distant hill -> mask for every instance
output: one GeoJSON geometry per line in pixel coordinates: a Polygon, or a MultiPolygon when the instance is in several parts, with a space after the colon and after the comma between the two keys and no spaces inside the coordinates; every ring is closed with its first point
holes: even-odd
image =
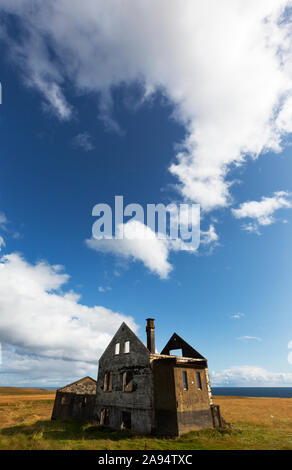
{"type": "Polygon", "coordinates": [[[49,394],[47,393],[56,389],[54,388],[47,389],[24,387],[0,387],[0,396],[6,395],[38,395],[45,394],[43,395],[49,394]]]}

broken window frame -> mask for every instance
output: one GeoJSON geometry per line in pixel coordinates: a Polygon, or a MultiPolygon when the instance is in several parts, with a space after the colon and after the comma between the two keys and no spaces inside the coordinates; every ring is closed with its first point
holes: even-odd
{"type": "Polygon", "coordinates": [[[130,341],[128,340],[129,341],[125,341],[124,346],[124,354],[129,354],[130,352],[130,341]]]}
{"type": "Polygon", "coordinates": [[[127,411],[122,411],[121,424],[121,429],[124,430],[124,429],[131,430],[132,426],[132,419],[131,412],[127,411]]]}
{"type": "Polygon", "coordinates": [[[68,395],[63,395],[61,398],[61,405],[70,405],[71,403],[71,395],[67,394],[68,395]]]}
{"type": "Polygon", "coordinates": [[[122,374],[122,391],[125,392],[129,393],[133,391],[133,380],[134,376],[132,371],[124,371],[122,374]]]}
{"type": "Polygon", "coordinates": [[[86,396],[84,396],[82,400],[82,407],[86,407],[87,405],[87,401],[88,401],[86,396]]]}
{"type": "Polygon", "coordinates": [[[179,357],[183,357],[183,353],[182,348],[175,348],[177,349],[172,349],[169,351],[169,355],[179,357]]]}
{"type": "Polygon", "coordinates": [[[105,372],[104,376],[104,380],[103,391],[107,392],[111,392],[112,390],[112,381],[113,383],[112,376],[113,375],[112,371],[107,371],[109,372],[105,372]]]}
{"type": "Polygon", "coordinates": [[[202,384],[201,373],[197,371],[196,373],[197,387],[200,390],[202,390],[202,384]]]}
{"type": "Polygon", "coordinates": [[[182,371],[183,383],[184,390],[188,390],[188,382],[187,371],[182,371]]]}
{"type": "Polygon", "coordinates": [[[107,426],[105,425],[109,425],[109,420],[110,412],[109,408],[103,408],[102,410],[101,408],[100,419],[100,425],[107,426]]]}

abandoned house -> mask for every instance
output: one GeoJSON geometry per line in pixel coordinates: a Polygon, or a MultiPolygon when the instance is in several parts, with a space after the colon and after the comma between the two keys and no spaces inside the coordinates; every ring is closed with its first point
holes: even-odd
{"type": "Polygon", "coordinates": [[[143,344],[130,328],[123,322],[99,360],[98,378],[96,382],[88,377],[58,390],[55,404],[52,419],[71,417],[97,422],[105,426],[117,429],[129,429],[141,433],[151,433],[174,435],[179,435],[193,430],[222,426],[219,407],[213,405],[207,365],[207,360],[175,333],[170,339],[159,355],[155,351],[155,332],[154,319],[148,318],[146,327],[147,339],[147,347],[143,344]],[[91,381],[90,393],[86,386],[82,391],[83,384],[91,381]],[[88,400],[84,402],[82,396],[88,400]],[[68,405],[65,404],[68,396],[68,405]]]}
{"type": "Polygon", "coordinates": [[[57,390],[51,420],[74,418],[83,421],[91,421],[92,419],[96,395],[96,381],[90,377],[84,377],[84,378],[57,390]]]}

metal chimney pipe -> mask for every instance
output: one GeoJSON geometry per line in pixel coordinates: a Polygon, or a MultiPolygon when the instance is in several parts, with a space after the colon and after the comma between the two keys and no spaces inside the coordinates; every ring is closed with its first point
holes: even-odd
{"type": "Polygon", "coordinates": [[[155,353],[155,331],[154,320],[156,319],[151,318],[147,318],[147,324],[146,328],[147,338],[147,346],[148,350],[152,353],[155,353]]]}

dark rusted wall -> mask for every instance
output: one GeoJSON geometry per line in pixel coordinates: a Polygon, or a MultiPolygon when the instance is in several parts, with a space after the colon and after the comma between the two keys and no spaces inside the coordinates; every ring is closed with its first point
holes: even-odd
{"type": "Polygon", "coordinates": [[[116,429],[121,429],[122,421],[122,412],[131,412],[131,429],[138,432],[151,432],[152,428],[152,375],[150,367],[150,353],[147,349],[130,329],[123,323],[104,353],[100,359],[97,384],[96,397],[96,405],[94,411],[94,420],[100,423],[101,410],[105,408],[109,410],[109,426],[116,429]],[[133,371],[133,388],[131,392],[122,391],[122,374],[126,371],[133,371]],[[104,391],[104,376],[106,372],[112,372],[112,391],[104,391]],[[123,349],[125,341],[130,341],[130,353],[124,353],[123,349]],[[115,344],[120,342],[120,354],[115,355],[115,344]]]}
{"type": "Polygon", "coordinates": [[[213,427],[213,422],[205,372],[205,361],[201,365],[178,365],[174,359],[161,359],[153,360],[152,364],[154,381],[155,430],[159,434],[179,435],[194,430],[213,427]],[[187,372],[188,386],[188,390],[184,390],[183,371],[187,372]],[[201,373],[201,383],[202,389],[198,389],[196,373],[201,373]]]}
{"type": "Polygon", "coordinates": [[[155,431],[157,434],[174,435],[178,435],[175,388],[173,363],[175,359],[155,359],[152,363],[153,376],[154,382],[154,415],[155,431]]]}
{"type": "Polygon", "coordinates": [[[95,404],[95,394],[80,394],[57,391],[52,414],[52,420],[61,419],[77,419],[81,421],[92,421],[93,412],[95,404]]]}
{"type": "Polygon", "coordinates": [[[185,365],[175,365],[174,370],[175,392],[176,396],[177,408],[178,434],[185,433],[194,430],[213,427],[213,421],[211,411],[206,378],[205,369],[197,366],[185,365]],[[183,373],[184,370],[187,374],[188,386],[188,390],[184,390],[183,373]],[[196,373],[200,372],[202,389],[199,390],[196,373]]]}

